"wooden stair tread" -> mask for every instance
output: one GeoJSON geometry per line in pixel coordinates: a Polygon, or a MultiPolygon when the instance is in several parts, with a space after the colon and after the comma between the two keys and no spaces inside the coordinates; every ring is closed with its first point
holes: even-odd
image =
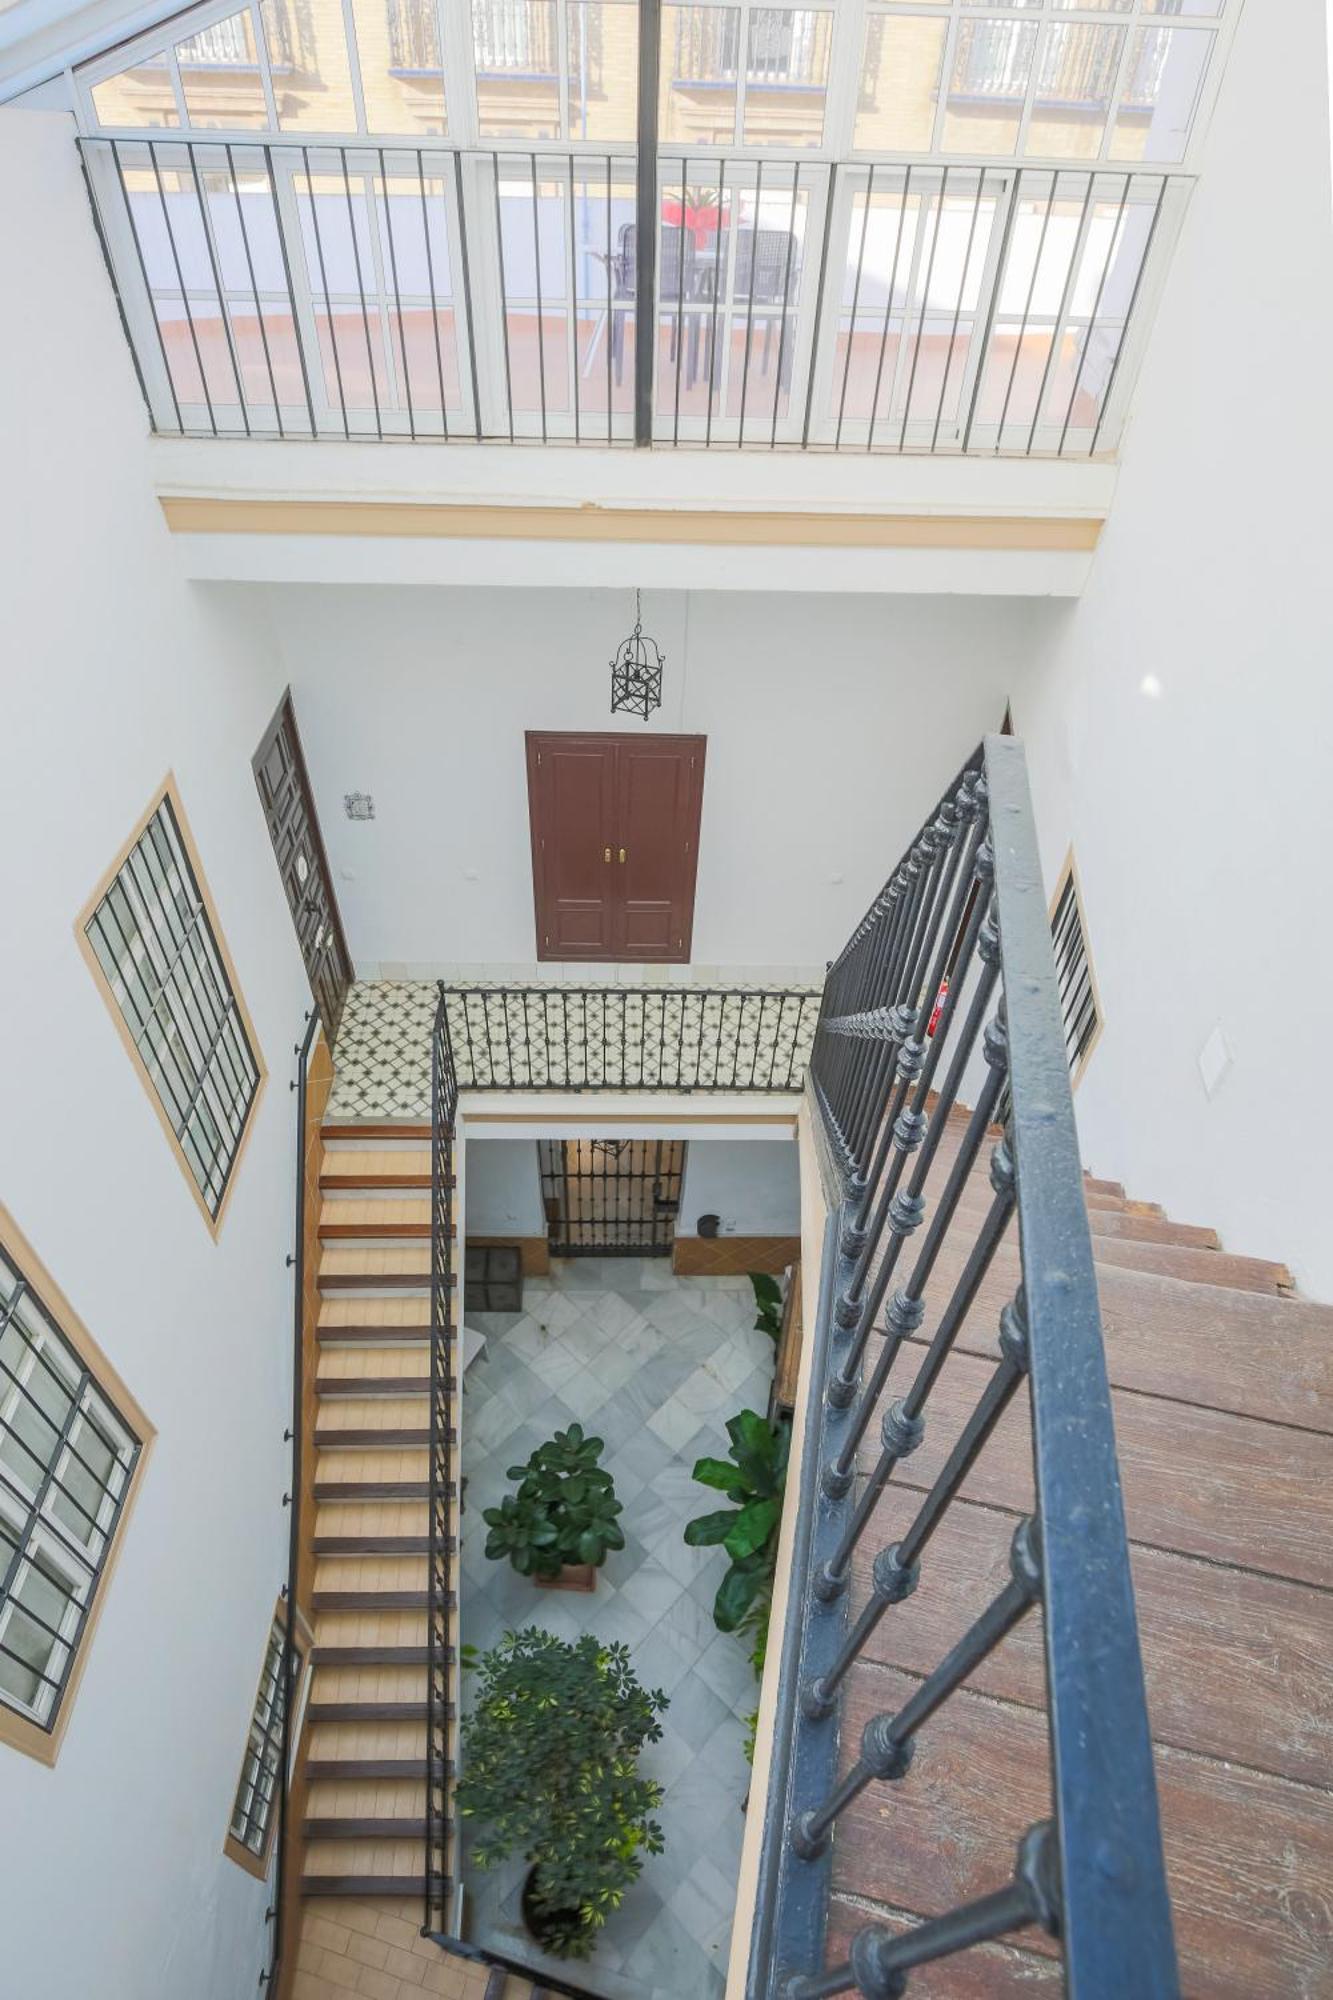
{"type": "Polygon", "coordinates": [[[303,1836],[307,1839],[343,1840],[384,1838],[425,1839],[428,1824],[423,1817],[353,1817],[307,1816],[303,1825],[303,1836]]]}
{"type": "MultiPolygon", "coordinates": [[[[1325,1587],[1333,1587],[1333,1446],[1327,1436],[1113,1388],[1112,1401],[1129,1532],[1134,1540],[1325,1587]]],[[[956,1352],[946,1364],[932,1392],[924,1441],[895,1475],[905,1486],[928,1487],[994,1371],[982,1357],[956,1352]]],[[[1032,1453],[1027,1398],[1018,1395],[998,1424],[962,1488],[969,1498],[1024,1512],[1032,1505],[1032,1453]]],[[[863,1465],[879,1457],[878,1433],[873,1426],[862,1451],[863,1465]]]]}
{"type": "Polygon", "coordinates": [[[306,1758],[306,1774],[311,1785],[326,1780],[352,1783],[361,1778],[424,1778],[432,1769],[436,1778],[452,1775],[452,1764],[443,1764],[436,1758],[433,1766],[426,1765],[426,1758],[385,1758],[381,1756],[326,1756],[326,1758],[306,1758]]]}
{"type": "MultiPolygon", "coordinates": [[[[429,1607],[429,1591],[424,1588],[391,1590],[315,1590],[310,1598],[313,1611],[423,1609],[429,1607]]],[[[448,1604],[452,1609],[457,1603],[456,1591],[450,1590],[447,1595],[448,1604]]]]}
{"type": "Polygon", "coordinates": [[[334,1400],[344,1397],[368,1396],[423,1397],[430,1394],[431,1378],[429,1371],[419,1374],[376,1376],[317,1375],[316,1388],[320,1400],[334,1400]]]}
{"type": "Polygon", "coordinates": [[[414,1119],[395,1120],[369,1119],[362,1121],[340,1121],[335,1119],[325,1121],[321,1128],[323,1138],[326,1142],[333,1141],[417,1140],[429,1142],[432,1136],[432,1127],[429,1120],[414,1119]]]}
{"type": "Polygon", "coordinates": [[[354,1325],[364,1325],[396,1334],[408,1342],[416,1337],[416,1330],[428,1333],[430,1326],[430,1301],[423,1298],[380,1298],[372,1296],[350,1300],[328,1299],[321,1301],[318,1322],[321,1329],[333,1329],[354,1325]]]}
{"type": "MultiPolygon", "coordinates": [[[[302,1895],[313,1897],[399,1897],[424,1898],[427,1887],[426,1876],[354,1875],[338,1876],[306,1872],[301,1876],[302,1895]]],[[[434,1877],[431,1882],[434,1894],[448,1887],[447,1878],[434,1877]]]]}
{"type": "MultiPolygon", "coordinates": [[[[1115,1386],[1192,1403],[1205,1403],[1249,1417],[1333,1431],[1333,1308],[1290,1298],[1221,1289],[1134,1270],[1099,1265],[1097,1275],[1109,1374],[1115,1386]]],[[[1015,1293],[1022,1272],[1016,1245],[1008,1239],[996,1253],[958,1338],[959,1351],[998,1354],[999,1315],[1015,1293]]],[[[928,1340],[962,1270],[971,1242],[948,1240],[941,1253],[927,1295],[927,1310],[918,1341],[928,1340]]],[[[911,1378],[906,1354],[894,1367],[895,1393],[902,1394],[911,1378]]]]}
{"type": "MultiPolygon", "coordinates": [[[[428,1499],[431,1491],[430,1481],[355,1481],[337,1482],[316,1480],[314,1487],[315,1502],[334,1503],[361,1499],[390,1501],[428,1499]]],[[[450,1498],[456,1497],[456,1483],[450,1482],[448,1492],[450,1498]]]]}
{"type": "Polygon", "coordinates": [[[1110,1265],[1227,1289],[1257,1292],[1271,1296],[1290,1293],[1293,1288],[1290,1272],[1280,1264],[1218,1250],[1200,1249],[1185,1245],[1152,1243],[1137,1239],[1099,1235],[1093,1237],[1093,1257],[1099,1270],[1110,1265]]]}
{"type": "MultiPolygon", "coordinates": [[[[320,1427],[314,1432],[314,1443],[320,1449],[392,1447],[411,1448],[429,1445],[431,1437],[429,1425],[387,1429],[320,1427]]],[[[456,1433],[450,1431],[450,1443],[456,1443],[456,1433]]]]}
{"type": "MultiPolygon", "coordinates": [[[[426,1665],[430,1660],[430,1648],[426,1645],[365,1644],[361,1645],[321,1645],[317,1643],[311,1650],[311,1663],[314,1667],[393,1666],[426,1665]]],[[[453,1661],[453,1647],[445,1647],[443,1656],[446,1661],[453,1661]]]]}
{"type": "MultiPolygon", "coordinates": [[[[315,1535],[313,1542],[315,1555],[362,1554],[387,1554],[428,1553],[430,1548],[429,1534],[409,1535],[377,1534],[315,1535]]],[[[448,1553],[455,1553],[455,1539],[450,1535],[448,1543],[448,1553]]]]}
{"type": "MultiPolygon", "coordinates": [[[[1218,2000],[1252,2000],[1256,1994],[1306,1995],[1327,1990],[1333,1972],[1328,1922],[1291,1920],[1291,1898],[1333,1879],[1333,1818],[1326,1793],[1162,1746],[1156,1759],[1164,1838],[1184,1991],[1218,2000]]],[[[1050,1815],[1048,1729],[1043,1715],[963,1689],[922,1732],[912,1782],[872,1787],[842,1816],[834,1849],[834,1882],[837,1892],[916,1913],[933,1913],[968,1901],[1011,1879],[1015,1830],[1050,1815]],[[892,1810],[892,1838],[885,1838],[885,1810],[892,1810]]],[[[897,1671],[878,1667],[849,1677],[841,1731],[843,1766],[855,1756],[862,1728],[874,1713],[900,1706],[918,1683],[897,1671]]],[[[1022,1933],[1022,1943],[1044,1957],[1059,1947],[1033,1928],[1022,1933]]]]}
{"type": "MultiPolygon", "coordinates": [[[[1131,1544],[1133,1579],[1153,1730],[1157,1740],[1207,1756],[1238,1759],[1299,1782],[1326,1785],[1333,1728],[1333,1659],[1328,1598],[1309,1586],[1238,1570],[1221,1572],[1211,1563],[1160,1549],[1131,1544]]],[[[947,1510],[931,1541],[910,1606],[889,1611],[866,1644],[863,1659],[924,1675],[932,1670],[1007,1580],[1014,1516],[960,1499],[947,1510]]],[[[1041,1709],[1045,1699],[1042,1618],[1025,1618],[968,1678],[979,1691],[1041,1709]]],[[[873,1528],[853,1557],[850,1605],[853,1615],[869,1597],[874,1553],[903,1534],[920,1504],[920,1492],[889,1486],[873,1528]]]]}
{"type": "MultiPolygon", "coordinates": [[[[310,1723],[347,1724],[398,1721],[425,1721],[429,1712],[426,1699],[414,1700],[321,1701],[313,1696],[307,1706],[310,1723]]],[[[424,1759],[418,1765],[411,1760],[374,1763],[361,1759],[355,1771],[347,1760],[309,1760],[310,1775],[353,1776],[425,1775],[424,1759]]],[[[452,1718],[453,1709],[449,1704],[445,1710],[446,1718],[452,1718]]]]}

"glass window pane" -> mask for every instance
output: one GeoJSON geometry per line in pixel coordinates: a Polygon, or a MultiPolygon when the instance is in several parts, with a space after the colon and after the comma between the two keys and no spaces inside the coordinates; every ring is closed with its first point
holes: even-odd
{"type": "Polygon", "coordinates": [[[486,138],[510,136],[533,140],[560,137],[560,90],[557,0],[472,0],[473,41],[480,134],[486,138]]]}
{"type": "Polygon", "coordinates": [[[1142,11],[1146,14],[1209,17],[1215,18],[1223,12],[1224,0],[1143,0],[1142,11]]]}
{"type": "Polygon", "coordinates": [[[853,145],[858,150],[928,150],[931,144],[948,28],[948,21],[917,16],[870,15],[867,19],[853,145]]]}
{"type": "Polygon", "coordinates": [[[1026,138],[1028,154],[1090,159],[1099,156],[1126,30],[1087,24],[1053,23],[1043,28],[1037,70],[1036,90],[1026,138]]]}
{"type": "Polygon", "coordinates": [[[290,0],[262,0],[261,13],[280,129],[348,133],[357,130],[342,12],[335,0],[324,0],[317,6],[293,5],[290,0]]]}
{"type": "Polygon", "coordinates": [[[991,19],[959,22],[946,108],[943,142],[945,150],[985,154],[1011,154],[1015,148],[1036,46],[1036,23],[1014,20],[991,19]]]}
{"type": "Polygon", "coordinates": [[[775,145],[787,147],[818,146],[822,141],[833,16],[828,12],[799,8],[753,7],[749,15],[743,139],[746,146],[775,145]]]}
{"type": "Polygon", "coordinates": [[[665,5],[662,10],[660,130],[664,141],[685,145],[733,145],[736,138],[737,77],[740,58],[742,22],[739,8],[678,5],[665,5]]]}
{"type": "Polygon", "coordinates": [[[1172,162],[1183,160],[1213,37],[1210,31],[1143,26],[1135,31],[1120,96],[1110,150],[1112,159],[1172,162]]]}
{"type": "Polygon", "coordinates": [[[215,22],[176,46],[176,55],[189,121],[194,127],[233,129],[262,128],[269,122],[251,17],[247,10],[215,22]]]}
{"type": "Polygon", "coordinates": [[[633,0],[567,0],[568,138],[581,140],[633,142],[636,135],[637,107],[638,10],[633,0]]]}
{"type": "Polygon", "coordinates": [[[367,126],[371,133],[446,136],[447,124],[443,61],[437,0],[352,0],[367,126]]]}
{"type": "Polygon", "coordinates": [[[179,114],[172,87],[169,67],[165,54],[147,57],[94,87],[91,94],[98,121],[106,127],[175,127],[179,125],[179,114]]]}
{"type": "Polygon", "coordinates": [[[1133,0],[1052,0],[1052,6],[1056,11],[1074,9],[1082,12],[1101,12],[1126,13],[1133,11],[1133,0]]]}

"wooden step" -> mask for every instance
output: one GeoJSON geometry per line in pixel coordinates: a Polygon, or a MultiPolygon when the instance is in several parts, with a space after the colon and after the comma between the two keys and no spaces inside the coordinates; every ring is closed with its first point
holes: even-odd
{"type": "MultiPolygon", "coordinates": [[[[387,1428],[336,1427],[322,1426],[315,1430],[314,1441],[319,1450],[347,1448],[367,1449],[382,1446],[413,1448],[428,1446],[432,1440],[429,1425],[387,1428]]],[[[457,1444],[457,1432],[451,1429],[449,1433],[450,1444],[457,1444]]]]}
{"type": "Polygon", "coordinates": [[[321,1401],[360,1396],[426,1397],[430,1394],[431,1380],[429,1370],[413,1375],[343,1376],[320,1374],[317,1378],[317,1392],[321,1401]]]}
{"type": "MultiPolygon", "coordinates": [[[[377,1535],[373,1534],[321,1536],[317,1534],[312,1541],[315,1555],[425,1554],[430,1551],[430,1535],[377,1535]]],[[[454,1553],[455,1541],[451,1535],[448,1544],[448,1553],[454,1553]]]]}
{"type": "MultiPolygon", "coordinates": [[[[426,1758],[420,1757],[395,1759],[335,1758],[309,1758],[306,1764],[307,1777],[312,1784],[322,1780],[339,1781],[425,1779],[428,1771],[426,1758]]],[[[437,1759],[433,1766],[435,1776],[452,1775],[452,1765],[442,1765],[437,1759]]]]}
{"type": "MultiPolygon", "coordinates": [[[[310,1653],[312,1666],[332,1668],[368,1666],[413,1666],[429,1664],[431,1651],[424,1645],[362,1645],[344,1646],[315,1644],[310,1653]]],[[[453,1648],[444,1648],[443,1660],[452,1661],[453,1648]]]]}
{"type": "Polygon", "coordinates": [[[385,1838],[426,1839],[427,1823],[424,1818],[410,1817],[397,1818],[387,1817],[350,1818],[322,1817],[306,1817],[302,1830],[304,1839],[347,1840],[385,1838]]]}
{"type": "MultiPolygon", "coordinates": [[[[1173,1222],[1124,1210],[1093,1207],[1086,1210],[1095,1253],[1100,1239],[1111,1238],[1163,1245],[1175,1245],[1216,1252],[1221,1242],[1214,1229],[1173,1222]]],[[[993,1192],[985,1175],[978,1173],[968,1180],[958,1204],[958,1214],[978,1220],[987,1212],[993,1192]]],[[[933,1175],[927,1184],[928,1212],[942,1182],[933,1175]]]]}
{"type": "Polygon", "coordinates": [[[377,1196],[360,1199],[347,1195],[324,1199],[321,1207],[318,1232],[321,1241],[427,1239],[432,1235],[430,1198],[377,1196]]]}
{"type": "Polygon", "coordinates": [[[405,1385],[429,1383],[431,1371],[431,1348],[428,1339],[404,1343],[401,1337],[393,1342],[377,1342],[368,1347],[336,1348],[320,1355],[317,1370],[317,1385],[321,1393],[331,1384],[333,1393],[355,1393],[355,1389],[336,1386],[389,1376],[401,1378],[405,1385]]]}
{"type": "MultiPolygon", "coordinates": [[[[430,1600],[428,1589],[391,1590],[315,1590],[310,1599],[313,1611],[359,1611],[428,1609],[430,1600]]],[[[456,1593],[451,1589],[447,1595],[448,1608],[454,1608],[457,1602],[456,1593]]]]}
{"type": "MultiPolygon", "coordinates": [[[[329,1149],[325,1151],[320,1174],[320,1189],[325,1192],[364,1188],[429,1189],[432,1185],[432,1164],[430,1146],[412,1149],[329,1149]]],[[[455,1185],[452,1175],[448,1184],[455,1185]]]]}
{"type": "MultiPolygon", "coordinates": [[[[425,1876],[373,1875],[336,1875],[304,1873],[301,1879],[302,1895],[309,1897],[352,1897],[357,1898],[400,1897],[420,1900],[424,1898],[427,1884],[425,1876]]],[[[432,1893],[436,1896],[448,1892],[449,1883],[436,1878],[432,1893]]]]}
{"type": "MultiPolygon", "coordinates": [[[[350,1724],[389,1722],[425,1721],[429,1713],[426,1700],[324,1701],[312,1697],[308,1706],[308,1717],[311,1723],[350,1724]]],[[[337,1760],[324,1760],[317,1765],[313,1760],[309,1766],[312,1777],[318,1770],[325,1775],[348,1775],[337,1760]]],[[[368,1768],[362,1775],[416,1775],[415,1768],[395,1763],[386,1770],[368,1768]]],[[[450,1705],[444,1710],[447,1717],[452,1717],[454,1708],[450,1705]]],[[[424,1761],[419,1770],[424,1775],[424,1761]]]]}
{"type": "Polygon", "coordinates": [[[1120,1182],[1097,1178],[1085,1172],[1083,1179],[1085,1189],[1089,1192],[1125,1198],[1125,1188],[1120,1182]]]}
{"type": "MultiPolygon", "coordinates": [[[[360,1499],[389,1501],[429,1499],[431,1491],[430,1481],[399,1481],[381,1482],[356,1480],[341,1482],[316,1480],[314,1487],[314,1497],[317,1503],[353,1501],[360,1499]]],[[[449,1482],[448,1497],[455,1498],[457,1491],[456,1483],[449,1482]]]]}
{"type": "MultiPolygon", "coordinates": [[[[431,1252],[428,1244],[403,1243],[395,1245],[350,1248],[339,1246],[326,1247],[321,1254],[318,1277],[320,1292],[344,1291],[355,1288],[365,1291],[411,1287],[425,1291],[431,1283],[431,1252]]],[[[451,1283],[457,1284],[457,1271],[451,1273],[451,1283]]]]}
{"type": "Polygon", "coordinates": [[[326,1121],[321,1129],[324,1142],[357,1141],[373,1142],[381,1140],[396,1141],[411,1140],[430,1142],[433,1129],[429,1120],[371,1120],[348,1122],[326,1121]]]}
{"type": "MultiPolygon", "coordinates": [[[[428,1347],[431,1335],[428,1298],[407,1300],[403,1303],[420,1304],[426,1308],[426,1314],[415,1327],[395,1323],[385,1324],[362,1319],[340,1322],[324,1322],[322,1317],[315,1335],[323,1351],[335,1351],[340,1346],[356,1347],[364,1344],[391,1345],[415,1340],[419,1347],[428,1347]]],[[[384,1302],[371,1297],[355,1301],[358,1306],[370,1307],[384,1302]]],[[[454,1345],[456,1335],[449,1333],[443,1337],[448,1345],[454,1345]]]]}
{"type": "Polygon", "coordinates": [[[366,1338],[379,1338],[382,1334],[410,1342],[430,1332],[430,1300],[422,1297],[366,1297],[354,1299],[326,1299],[321,1302],[318,1321],[321,1336],[350,1332],[366,1338]]]}
{"type": "Polygon", "coordinates": [[[1228,1289],[1288,1295],[1295,1289],[1288,1267],[1270,1261],[1237,1255],[1220,1250],[1199,1249],[1173,1244],[1153,1243],[1135,1239],[1097,1235],[1092,1238],[1094,1259],[1099,1268],[1111,1265],[1228,1289]]]}

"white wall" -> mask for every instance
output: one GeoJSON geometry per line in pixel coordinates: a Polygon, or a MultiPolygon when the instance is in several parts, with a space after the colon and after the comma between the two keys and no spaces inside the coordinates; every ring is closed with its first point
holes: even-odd
{"type": "Polygon", "coordinates": [[[469,1235],[546,1236],[546,1225],[542,1204],[536,1144],[532,1139],[516,1140],[469,1139],[467,1146],[467,1230],[469,1235]]]}
{"type": "Polygon", "coordinates": [[[677,1235],[696,1235],[699,1215],[713,1212],[721,1217],[721,1235],[797,1235],[800,1227],[799,1155],[795,1140],[692,1141],[688,1148],[677,1235]]]}
{"type": "MultiPolygon", "coordinates": [[[[694,947],[696,966],[820,968],[841,945],[938,794],[986,728],[996,727],[1028,661],[1032,606],[976,599],[860,598],[652,592],[644,595],[644,625],[666,651],[665,700],[648,727],[708,736],[694,947]]],[[[523,730],[644,728],[609,713],[609,658],[634,621],[628,592],[270,588],[262,592],[290,676],[350,942],[359,967],[523,966],[536,957],[523,730]],[[349,824],[341,801],[353,789],[375,796],[376,820],[349,824]]]]}
{"type": "Polygon", "coordinates": [[[1029,739],[1049,882],[1074,838],[1107,1023],[1076,1100],[1088,1164],[1185,1220],[1214,1223],[1230,1249],[1286,1259],[1310,1294],[1333,1298],[1333,1176],[1328,1163],[1333,935],[1328,922],[1333,732],[1333,601],[1328,593],[1328,490],[1333,444],[1328,354],[1333,312],[1327,65],[1324,0],[1270,0],[1246,8],[1215,117],[1205,162],[1144,367],[1116,500],[1083,600],[1059,614],[1040,678],[1014,702],[1018,731],[1029,739]],[[1220,1022],[1235,1062],[1211,1101],[1202,1088],[1196,1053],[1220,1022]]]}
{"type": "Polygon", "coordinates": [[[131,2000],[230,2000],[254,1992],[266,1949],[265,1889],[221,1853],[274,1601],[285,1574],[287,1455],[281,1436],[290,1407],[293,1112],[287,1085],[307,991],[248,762],[282,685],[263,633],[177,577],[145,469],[145,420],[63,120],[51,114],[0,112],[0,234],[11,284],[0,320],[0,707],[4,771],[0,803],[6,973],[0,985],[0,1194],[159,1433],[110,1584],[55,1770],[0,1746],[4,1831],[0,1886],[5,1992],[131,2000]],[[212,1240],[75,942],[74,919],[170,766],[174,768],[270,1074],[217,1245],[212,1240]]]}

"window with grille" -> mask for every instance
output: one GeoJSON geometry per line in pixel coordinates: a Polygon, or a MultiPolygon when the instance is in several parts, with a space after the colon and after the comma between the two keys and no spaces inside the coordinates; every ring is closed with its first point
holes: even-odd
{"type": "MultiPolygon", "coordinates": [[[[281,1618],[275,1618],[271,1628],[229,1829],[230,1840],[248,1856],[261,1863],[266,1859],[282,1765],[284,1723],[286,1704],[283,1665],[286,1634],[281,1618]]],[[[293,1647],[293,1693],[301,1665],[300,1648],[293,1647]]]]}
{"type": "Polygon", "coordinates": [[[1070,1075],[1076,1083],[1086,1063],[1102,1026],[1101,1008],[1086,937],[1085,919],[1072,852],[1067,859],[1052,907],[1051,930],[1070,1075]]]}
{"type": "Polygon", "coordinates": [[[84,940],[211,1225],[218,1223],[263,1074],[251,1025],[238,993],[173,786],[169,783],[81,924],[84,940]]]}
{"type": "Polygon", "coordinates": [[[81,1329],[18,1234],[0,1219],[0,1429],[0,1736],[49,1757],[143,1449],[145,1428],[138,1411],[110,1387],[110,1369],[103,1376],[81,1329]],[[14,1731],[14,1718],[29,1726],[14,1731]]]}

